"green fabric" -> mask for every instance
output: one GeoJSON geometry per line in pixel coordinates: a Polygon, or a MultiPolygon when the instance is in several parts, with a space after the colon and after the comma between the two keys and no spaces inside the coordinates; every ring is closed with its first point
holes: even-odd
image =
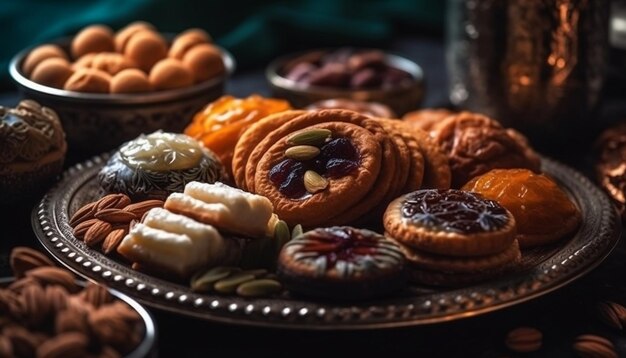
{"type": "Polygon", "coordinates": [[[269,1],[245,0],[221,1],[161,0],[67,0],[61,1],[39,0],[22,0],[18,1],[4,1],[0,7],[0,22],[5,30],[0,51],[0,88],[6,89],[10,88],[7,68],[10,58],[23,48],[73,34],[86,25],[102,22],[117,30],[132,21],[141,20],[152,22],[161,32],[178,32],[191,27],[204,28],[215,38],[216,42],[230,50],[234,54],[239,69],[263,65],[281,53],[313,47],[347,45],[384,47],[400,31],[440,30],[443,20],[443,1],[421,0],[315,0],[269,1]]]}

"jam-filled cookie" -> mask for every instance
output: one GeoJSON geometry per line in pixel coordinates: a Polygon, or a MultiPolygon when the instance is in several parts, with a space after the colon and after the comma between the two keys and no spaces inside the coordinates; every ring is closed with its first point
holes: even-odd
{"type": "Polygon", "coordinates": [[[451,256],[477,256],[495,254],[503,251],[512,244],[516,234],[515,219],[511,213],[495,201],[482,198],[479,194],[452,189],[445,190],[423,189],[401,196],[392,202],[387,209],[383,218],[385,229],[391,237],[406,245],[416,249],[435,254],[451,256]]]}
{"type": "Polygon", "coordinates": [[[398,244],[372,231],[347,227],[321,228],[306,232],[285,245],[278,258],[278,272],[281,279],[290,292],[308,296],[335,299],[364,299],[383,295],[401,288],[405,282],[404,269],[404,256],[398,244]]]}
{"type": "Polygon", "coordinates": [[[507,129],[501,126],[497,121],[479,114],[467,112],[462,112],[456,115],[449,116],[435,126],[431,132],[436,142],[448,156],[452,174],[452,187],[459,188],[472,178],[485,173],[492,169],[525,168],[540,173],[540,159],[523,135],[512,129],[507,129]]]}
{"type": "Polygon", "coordinates": [[[119,150],[112,156],[98,174],[98,180],[104,191],[112,193],[123,193],[136,200],[143,200],[149,198],[164,200],[170,193],[183,191],[186,183],[194,181],[210,183],[222,180],[225,176],[224,168],[218,158],[213,153],[202,146],[199,142],[188,136],[182,134],[168,133],[158,131],[148,135],[142,135],[136,139],[123,144],[119,150]]]}
{"type": "Polygon", "coordinates": [[[535,173],[526,169],[495,169],[473,179],[465,185],[462,189],[479,193],[484,197],[496,201],[509,210],[515,217],[517,228],[517,238],[522,248],[550,244],[574,232],[581,222],[581,215],[578,209],[563,190],[551,179],[544,175],[535,173]]]}

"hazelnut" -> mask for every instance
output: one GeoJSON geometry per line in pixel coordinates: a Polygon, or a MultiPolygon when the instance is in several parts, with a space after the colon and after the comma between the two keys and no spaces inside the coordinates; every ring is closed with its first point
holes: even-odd
{"type": "Polygon", "coordinates": [[[93,61],[97,53],[90,53],[82,56],[72,64],[73,69],[76,70],[79,68],[91,68],[93,63],[93,61]]]}
{"type": "Polygon", "coordinates": [[[128,42],[132,36],[139,32],[146,30],[154,32],[155,28],[149,23],[141,21],[137,21],[130,24],[125,27],[117,32],[114,38],[115,51],[120,53],[124,53],[125,48],[128,42]]]}
{"type": "Polygon", "coordinates": [[[193,78],[192,74],[179,60],[168,58],[166,58],[155,64],[149,75],[149,80],[153,88],[157,90],[173,89],[188,86],[193,83],[193,78]]]}
{"type": "Polygon", "coordinates": [[[49,58],[42,61],[33,71],[31,78],[31,80],[40,84],[56,88],[62,88],[67,79],[72,75],[73,71],[68,61],[63,58],[55,57],[57,58],[49,58]]]}
{"type": "Polygon", "coordinates": [[[172,45],[169,51],[168,56],[172,58],[182,59],[189,50],[195,46],[199,44],[208,43],[212,42],[211,38],[203,29],[193,28],[195,29],[190,29],[180,34],[173,40],[172,45]]]}
{"type": "Polygon", "coordinates": [[[125,69],[136,67],[133,62],[122,55],[117,53],[106,52],[95,55],[92,62],[91,67],[109,73],[110,75],[114,75],[121,71],[125,69]]]}
{"type": "Polygon", "coordinates": [[[81,68],[76,71],[66,82],[64,86],[65,90],[81,92],[102,93],[108,93],[111,79],[110,75],[106,72],[90,68],[81,68]]]}
{"type": "Polygon", "coordinates": [[[109,52],[114,50],[113,39],[113,32],[109,27],[102,25],[93,25],[85,28],[78,33],[74,38],[71,45],[71,51],[73,58],[78,58],[88,53],[97,52],[109,52]]]}
{"type": "Polygon", "coordinates": [[[138,66],[138,67],[146,72],[149,72],[153,65],[167,56],[167,45],[164,39],[160,35],[150,31],[141,31],[130,38],[125,48],[124,53],[126,57],[135,62],[138,66]]]}
{"type": "Polygon", "coordinates": [[[111,93],[137,93],[150,91],[151,87],[147,75],[143,71],[136,69],[124,69],[111,78],[110,89],[111,93]]]}
{"type": "Polygon", "coordinates": [[[29,53],[25,59],[22,66],[22,70],[28,78],[32,73],[39,63],[48,58],[60,58],[67,59],[67,55],[60,47],[55,45],[48,44],[46,45],[42,45],[35,48],[31,51],[29,53]]]}
{"type": "Polygon", "coordinates": [[[216,47],[210,44],[202,44],[194,47],[186,53],[183,59],[183,63],[190,71],[193,75],[196,82],[204,81],[217,76],[223,73],[225,69],[220,50],[216,47]]]}

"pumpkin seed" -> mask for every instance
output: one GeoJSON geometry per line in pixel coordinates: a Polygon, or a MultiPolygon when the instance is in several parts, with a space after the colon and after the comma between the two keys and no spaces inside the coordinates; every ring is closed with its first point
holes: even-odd
{"type": "Polygon", "coordinates": [[[291,239],[293,239],[303,234],[303,230],[302,225],[298,224],[293,228],[291,235],[291,239]]]}
{"type": "Polygon", "coordinates": [[[192,278],[190,284],[192,291],[197,292],[207,292],[211,290],[214,283],[227,277],[235,272],[240,271],[240,268],[228,267],[215,267],[205,271],[201,271],[195,274],[192,278]]]}
{"type": "Polygon", "coordinates": [[[274,238],[279,252],[285,244],[289,241],[291,237],[289,228],[286,222],[280,219],[275,225],[274,234],[274,238]]]}
{"type": "Polygon", "coordinates": [[[314,158],[320,154],[320,149],[314,146],[306,145],[298,145],[300,146],[289,147],[285,152],[285,156],[290,159],[299,160],[303,161],[304,160],[309,160],[314,158]]]}
{"type": "Polygon", "coordinates": [[[252,297],[267,296],[276,293],[280,292],[281,288],[282,288],[281,284],[277,281],[269,279],[257,279],[242,284],[238,287],[236,291],[238,295],[245,297],[252,297]]]}
{"type": "Polygon", "coordinates": [[[268,272],[266,269],[248,269],[250,270],[245,270],[240,273],[243,274],[250,274],[254,276],[256,277],[254,278],[259,278],[264,276],[269,273],[268,272]]]}
{"type": "Polygon", "coordinates": [[[331,130],[318,128],[314,128],[312,129],[304,130],[294,134],[287,139],[287,143],[291,145],[306,145],[319,146],[323,145],[326,141],[332,134],[331,130]]]}
{"type": "Polygon", "coordinates": [[[232,293],[236,292],[238,286],[246,282],[254,280],[255,276],[252,274],[240,272],[231,276],[218,281],[214,284],[214,288],[216,292],[223,293],[232,293]]]}
{"type": "Polygon", "coordinates": [[[314,171],[310,170],[307,170],[304,175],[304,184],[305,188],[309,193],[314,194],[327,188],[328,184],[329,184],[328,180],[323,177],[314,171]]]}

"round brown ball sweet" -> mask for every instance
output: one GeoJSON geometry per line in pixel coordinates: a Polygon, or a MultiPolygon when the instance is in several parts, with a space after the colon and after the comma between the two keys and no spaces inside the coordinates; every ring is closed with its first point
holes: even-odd
{"type": "Polygon", "coordinates": [[[23,63],[22,68],[23,73],[28,77],[30,76],[39,63],[46,59],[51,58],[59,58],[68,59],[67,55],[59,46],[50,44],[45,44],[37,47],[30,51],[23,63]]]}
{"type": "Polygon", "coordinates": [[[121,71],[112,77],[110,85],[110,93],[137,93],[146,92],[151,90],[151,86],[147,76],[144,72],[138,69],[134,69],[126,69],[121,71]]]}
{"type": "Polygon", "coordinates": [[[220,50],[216,47],[210,44],[200,44],[190,49],[183,58],[182,62],[190,71],[193,75],[195,82],[201,82],[217,76],[224,73],[225,69],[220,50]]]}
{"type": "Polygon", "coordinates": [[[139,68],[146,72],[149,72],[155,63],[167,56],[167,45],[162,36],[150,31],[140,31],[131,37],[126,46],[124,51],[124,55],[135,63],[136,63],[139,68]]]}
{"type": "Polygon", "coordinates": [[[68,61],[63,58],[55,57],[43,60],[34,70],[30,79],[35,82],[43,85],[58,88],[63,88],[65,81],[74,73],[68,61]]]}
{"type": "Polygon", "coordinates": [[[94,59],[97,54],[98,53],[90,53],[82,56],[73,63],[71,65],[74,70],[76,70],[80,68],[91,68],[94,59]]]}
{"type": "Polygon", "coordinates": [[[123,53],[128,42],[132,36],[139,32],[147,30],[154,32],[156,31],[153,25],[149,23],[141,21],[137,21],[130,24],[120,30],[115,34],[114,40],[115,52],[123,53]]]}
{"type": "Polygon", "coordinates": [[[188,51],[197,45],[212,42],[211,36],[203,30],[198,28],[193,28],[183,32],[176,37],[173,41],[168,54],[169,57],[178,59],[182,59],[188,51]]]}
{"type": "Polygon", "coordinates": [[[102,52],[104,53],[99,53],[94,56],[90,67],[106,72],[113,76],[123,70],[136,67],[133,61],[129,59],[118,53],[106,52],[102,52]]]}
{"type": "Polygon", "coordinates": [[[181,61],[175,59],[167,58],[156,63],[150,72],[149,77],[150,83],[155,90],[163,90],[179,88],[188,86],[193,83],[193,74],[183,65],[181,61]]]}
{"type": "Polygon", "coordinates": [[[113,32],[109,27],[102,25],[93,25],[85,28],[76,35],[72,41],[71,47],[71,51],[73,58],[79,58],[84,55],[89,53],[106,52],[111,52],[114,50],[113,37],[113,32]]]}
{"type": "Polygon", "coordinates": [[[64,89],[66,90],[79,92],[100,93],[108,93],[109,91],[111,76],[106,72],[91,68],[83,68],[78,70],[65,82],[64,89]]]}

